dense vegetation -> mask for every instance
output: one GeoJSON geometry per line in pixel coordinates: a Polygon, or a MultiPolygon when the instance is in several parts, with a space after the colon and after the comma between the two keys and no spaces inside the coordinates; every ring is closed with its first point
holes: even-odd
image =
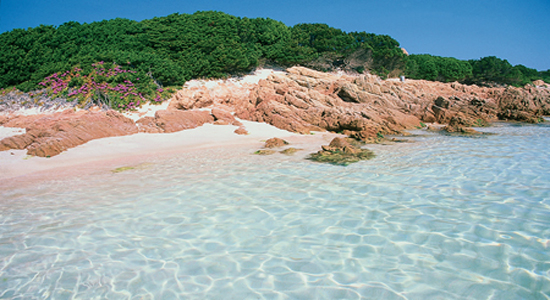
{"type": "Polygon", "coordinates": [[[406,75],[411,78],[416,79],[423,79],[427,80],[448,82],[455,81],[461,81],[472,76],[472,67],[470,63],[466,61],[462,61],[455,58],[434,56],[425,54],[420,55],[410,55],[407,60],[406,69],[406,75]]]}
{"type": "Polygon", "coordinates": [[[411,78],[484,84],[493,83],[520,85],[541,78],[550,83],[549,71],[541,72],[521,66],[511,66],[506,60],[490,57],[468,61],[428,55],[405,56],[397,41],[388,36],[362,32],[347,33],[324,24],[300,24],[290,27],[275,20],[260,18],[253,19],[241,18],[218,12],[198,12],[193,14],[175,14],[139,22],[125,19],[117,19],[86,24],[68,22],[57,27],[42,25],[36,28],[18,29],[0,34],[0,89],[14,86],[23,91],[28,91],[45,88],[47,93],[60,97],[73,98],[83,102],[95,101],[108,103],[113,107],[131,108],[145,99],[152,100],[167,96],[162,87],[180,85],[193,78],[217,78],[247,72],[262,64],[285,67],[299,64],[322,70],[331,70],[339,68],[361,72],[365,70],[384,76],[404,74],[411,78]],[[120,84],[128,85],[121,96],[115,88],[120,84]],[[110,64],[100,75],[97,68],[100,63],[110,64]],[[119,73],[105,76],[116,69],[119,73]]]}
{"type": "Polygon", "coordinates": [[[465,61],[454,58],[434,56],[426,54],[420,55],[410,55],[407,59],[405,71],[406,75],[411,78],[416,79],[436,80],[446,82],[457,81],[469,84],[488,85],[502,84],[518,86],[522,86],[535,80],[542,79],[550,83],[549,70],[542,72],[520,65],[512,66],[508,61],[492,56],[486,57],[476,60],[465,61]]]}
{"type": "Polygon", "coordinates": [[[299,24],[291,28],[278,21],[260,18],[255,19],[241,18],[217,12],[198,12],[192,15],[178,14],[138,22],[125,19],[117,19],[86,24],[69,22],[57,27],[44,25],[26,30],[17,29],[0,35],[0,88],[17,85],[19,89],[26,91],[37,88],[42,79],[55,73],[63,73],[77,67],[84,67],[100,61],[110,62],[132,67],[135,71],[148,73],[160,86],[181,85],[191,78],[223,77],[232,74],[246,72],[263,63],[285,66],[308,63],[324,55],[331,55],[342,58],[348,54],[359,50],[365,52],[374,62],[371,67],[374,71],[384,71],[395,68],[396,63],[404,58],[397,42],[388,36],[371,34],[363,32],[346,33],[323,24],[299,24]]]}

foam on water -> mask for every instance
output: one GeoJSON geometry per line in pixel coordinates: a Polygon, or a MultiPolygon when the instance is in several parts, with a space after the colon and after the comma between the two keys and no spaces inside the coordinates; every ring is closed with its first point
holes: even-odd
{"type": "Polygon", "coordinates": [[[343,167],[315,163],[303,159],[305,153],[294,156],[255,156],[244,150],[228,153],[222,149],[207,150],[203,153],[188,153],[121,173],[104,172],[0,193],[0,299],[391,299],[548,299],[550,295],[550,188],[550,127],[498,125],[485,130],[498,134],[477,138],[453,137],[428,134],[412,138],[417,142],[408,144],[368,146],[378,154],[375,159],[343,167]]]}

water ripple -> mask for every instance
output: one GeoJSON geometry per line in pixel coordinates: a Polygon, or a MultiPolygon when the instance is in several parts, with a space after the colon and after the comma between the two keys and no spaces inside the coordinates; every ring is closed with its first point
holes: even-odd
{"type": "Polygon", "coordinates": [[[5,299],[332,299],[548,299],[550,295],[550,179],[548,146],[550,142],[550,127],[498,125],[485,130],[498,134],[481,139],[428,135],[414,138],[416,142],[404,145],[372,145],[377,157],[373,160],[342,167],[318,164],[303,160],[304,155],[261,157],[250,155],[248,148],[229,153],[222,149],[209,149],[200,154],[185,153],[167,160],[150,161],[149,167],[116,174],[108,172],[50,182],[29,188],[0,191],[0,298],[5,299]]]}

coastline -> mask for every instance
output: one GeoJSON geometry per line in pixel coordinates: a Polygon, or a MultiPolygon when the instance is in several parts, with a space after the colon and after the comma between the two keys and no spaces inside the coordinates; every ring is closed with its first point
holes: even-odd
{"type": "Polygon", "coordinates": [[[381,79],[372,75],[349,76],[344,74],[324,73],[295,66],[283,72],[270,69],[259,69],[249,75],[223,80],[194,80],[189,82],[170,99],[158,105],[144,104],[136,110],[121,113],[111,110],[105,111],[97,107],[85,111],[67,107],[59,107],[52,111],[43,111],[35,107],[0,111],[0,135],[4,151],[0,151],[0,187],[12,187],[54,178],[102,171],[109,172],[118,168],[128,168],[155,158],[208,148],[248,147],[250,154],[262,148],[265,140],[275,137],[287,139],[292,144],[288,147],[304,148],[303,152],[314,152],[337,136],[348,136],[366,143],[377,143],[381,137],[403,134],[407,131],[426,127],[458,134],[481,134],[471,127],[483,127],[499,120],[535,123],[544,121],[550,107],[548,87],[527,86],[523,88],[486,88],[450,83],[429,82],[418,80],[397,81],[381,79]],[[20,135],[15,138],[3,138],[20,135]]]}

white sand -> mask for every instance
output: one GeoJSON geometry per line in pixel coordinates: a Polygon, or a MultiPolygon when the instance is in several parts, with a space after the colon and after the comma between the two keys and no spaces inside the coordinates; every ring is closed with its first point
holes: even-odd
{"type": "Polygon", "coordinates": [[[213,89],[223,83],[228,84],[233,84],[237,86],[243,86],[247,84],[256,84],[262,79],[266,79],[270,75],[274,73],[283,74],[286,72],[270,69],[258,69],[252,74],[243,76],[243,77],[230,78],[225,80],[192,80],[185,83],[184,88],[205,87],[209,89],[213,89]]]}
{"type": "Polygon", "coordinates": [[[167,109],[170,102],[170,100],[167,100],[159,104],[152,104],[148,103],[144,104],[139,108],[135,111],[125,112],[122,114],[126,117],[131,119],[135,122],[141,118],[144,117],[154,117],[156,111],[162,110],[166,110],[167,109]]]}
{"type": "Polygon", "coordinates": [[[21,109],[11,112],[7,113],[4,112],[0,112],[2,114],[6,114],[23,115],[25,116],[43,114],[53,114],[51,113],[61,112],[67,109],[75,109],[72,107],[66,106],[55,109],[43,110],[39,107],[37,107],[21,109]]]}
{"type": "Polygon", "coordinates": [[[328,133],[318,133],[314,135],[301,135],[282,130],[267,124],[247,121],[242,121],[250,135],[238,135],[233,132],[237,127],[229,125],[220,125],[206,124],[198,128],[172,133],[149,134],[141,133],[127,136],[98,139],[68,150],[56,156],[49,158],[27,156],[26,150],[9,150],[0,152],[0,186],[16,186],[38,180],[81,174],[87,174],[100,171],[107,172],[118,167],[133,165],[145,162],[152,157],[156,158],[211,147],[231,147],[240,146],[249,148],[251,153],[262,148],[266,139],[274,137],[284,138],[300,148],[305,144],[310,145],[310,152],[329,142],[333,135],[328,133]]]}
{"type": "Polygon", "coordinates": [[[4,139],[4,138],[18,135],[26,133],[26,130],[23,128],[12,128],[0,126],[0,140],[4,139]]]}

